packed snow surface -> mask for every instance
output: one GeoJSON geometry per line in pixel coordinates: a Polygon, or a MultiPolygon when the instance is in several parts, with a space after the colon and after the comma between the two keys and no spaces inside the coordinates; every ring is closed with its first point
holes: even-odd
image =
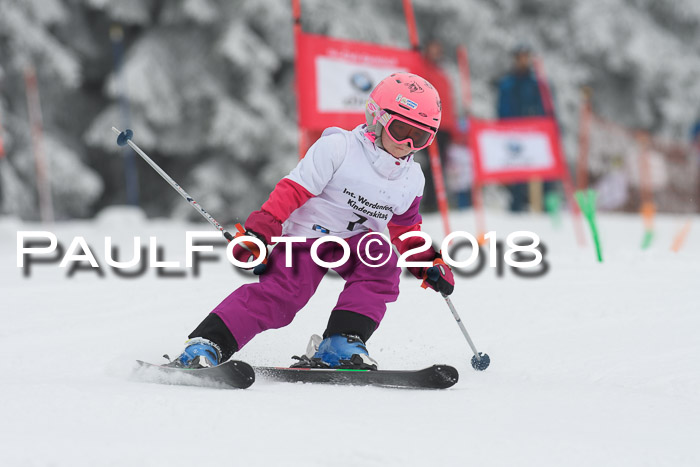
{"type": "MultiPolygon", "coordinates": [[[[491,355],[491,368],[475,373],[469,363],[471,352],[443,300],[410,277],[402,277],[400,300],[390,305],[384,322],[369,342],[370,353],[386,369],[415,369],[442,362],[458,368],[461,380],[449,390],[412,390],[257,382],[246,391],[158,385],[139,382],[132,377],[136,358],[161,363],[164,352],[174,356],[199,321],[239,284],[256,279],[236,273],[218,248],[218,262],[203,262],[199,278],[187,269],[183,278],[160,278],[152,268],[134,280],[117,277],[104,261],[104,238],[109,235],[124,259],[132,255],[133,237],[156,236],[167,261],[184,261],[185,230],[208,231],[208,225],[145,219],[134,212],[113,210],[93,221],[61,223],[50,226],[22,223],[12,218],[0,219],[0,375],[0,466],[201,466],[208,465],[285,466],[585,466],[700,466],[697,440],[700,436],[700,290],[700,219],[696,218],[683,248],[674,254],[669,246],[687,219],[676,215],[658,218],[652,248],[642,251],[643,224],[639,216],[601,215],[599,221],[605,263],[597,263],[587,230],[585,247],[578,246],[570,218],[557,229],[547,217],[488,214],[489,227],[502,239],[515,230],[532,230],[542,237],[550,270],[541,278],[524,279],[506,267],[501,278],[488,266],[471,278],[458,277],[453,300],[479,350],[491,355]],[[105,276],[82,269],[72,277],[56,263],[33,265],[28,277],[16,266],[17,230],[51,230],[66,249],[75,236],[85,236],[105,276]]],[[[309,335],[322,332],[344,281],[329,274],[314,297],[289,327],[260,334],[235,357],[256,365],[284,365],[304,350],[309,335]]],[[[452,216],[452,230],[475,231],[472,213],[452,216]]],[[[424,229],[436,238],[442,238],[439,218],[427,216],[424,229]]]]}

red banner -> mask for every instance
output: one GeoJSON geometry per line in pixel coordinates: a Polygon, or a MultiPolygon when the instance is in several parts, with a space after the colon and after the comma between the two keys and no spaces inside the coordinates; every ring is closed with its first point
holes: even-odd
{"type": "Polygon", "coordinates": [[[544,117],[531,117],[493,121],[470,119],[469,137],[474,159],[474,179],[477,184],[494,183],[507,183],[527,181],[536,178],[544,180],[565,178],[565,167],[556,123],[553,119],[544,117]]]}
{"type": "Polygon", "coordinates": [[[364,106],[369,93],[379,81],[394,72],[401,71],[409,71],[420,75],[422,70],[420,53],[413,51],[383,46],[370,43],[342,40],[300,32],[297,36],[297,59],[298,99],[300,127],[312,130],[321,130],[331,126],[339,126],[349,130],[365,121],[364,106]]]}

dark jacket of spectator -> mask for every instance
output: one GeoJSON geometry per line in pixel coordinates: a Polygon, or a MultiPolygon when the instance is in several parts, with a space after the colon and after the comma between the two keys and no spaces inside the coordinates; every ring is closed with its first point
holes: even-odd
{"type": "Polygon", "coordinates": [[[540,88],[540,84],[535,74],[531,69],[526,72],[512,72],[507,74],[499,81],[498,90],[498,118],[509,118],[546,115],[540,88]]]}
{"type": "Polygon", "coordinates": [[[694,125],[691,130],[691,143],[695,145],[700,145],[700,118],[694,125]]]}

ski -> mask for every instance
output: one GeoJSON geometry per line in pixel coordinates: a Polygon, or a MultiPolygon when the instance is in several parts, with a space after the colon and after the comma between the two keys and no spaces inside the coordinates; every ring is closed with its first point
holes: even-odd
{"type": "Polygon", "coordinates": [[[319,383],[341,385],[376,386],[397,388],[444,389],[453,386],[458,380],[458,371],[453,367],[446,365],[434,365],[420,370],[375,370],[341,369],[297,368],[281,367],[254,367],[257,374],[266,379],[287,382],[319,383]]]}
{"type": "Polygon", "coordinates": [[[219,365],[208,368],[196,369],[176,368],[153,364],[137,360],[139,366],[136,370],[135,376],[142,381],[163,384],[179,385],[246,389],[255,382],[255,372],[249,364],[241,361],[231,360],[219,365]]]}
{"type": "Polygon", "coordinates": [[[248,388],[255,382],[256,374],[267,380],[286,382],[296,382],[341,385],[372,386],[399,388],[434,389],[444,389],[453,386],[458,380],[459,375],[455,368],[447,365],[435,365],[419,370],[379,370],[267,367],[253,367],[242,361],[232,360],[211,368],[195,369],[176,368],[139,361],[135,375],[140,381],[163,384],[223,388],[248,388]]]}

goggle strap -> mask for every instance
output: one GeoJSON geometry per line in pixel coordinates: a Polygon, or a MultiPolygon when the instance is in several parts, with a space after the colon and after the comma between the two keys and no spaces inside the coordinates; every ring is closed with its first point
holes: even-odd
{"type": "Polygon", "coordinates": [[[387,126],[392,117],[392,115],[385,111],[381,111],[381,113],[379,117],[379,121],[384,127],[388,127],[387,126]]]}

